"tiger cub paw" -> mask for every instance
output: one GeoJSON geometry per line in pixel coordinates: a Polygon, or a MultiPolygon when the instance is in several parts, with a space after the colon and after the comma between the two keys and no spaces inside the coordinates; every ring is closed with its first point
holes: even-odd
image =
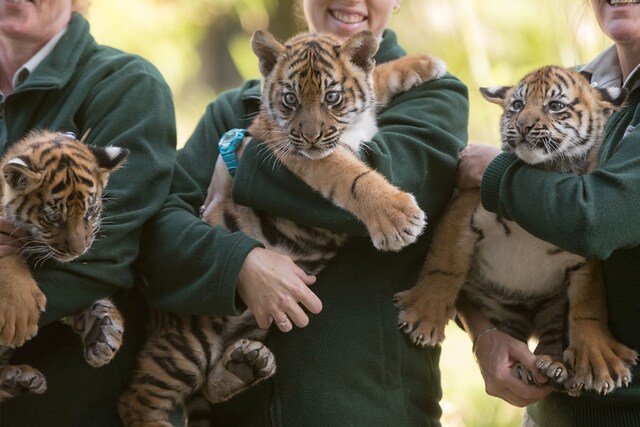
{"type": "Polygon", "coordinates": [[[397,83],[397,88],[392,88],[391,91],[399,93],[404,92],[412,88],[425,82],[433,80],[442,77],[446,72],[447,68],[445,62],[439,58],[424,54],[405,56],[397,60],[398,67],[396,67],[397,75],[392,76],[392,82],[388,83],[393,87],[397,83]]]}
{"type": "Polygon", "coordinates": [[[46,298],[30,275],[10,274],[0,278],[0,312],[0,345],[5,345],[12,348],[20,346],[37,334],[40,314],[45,309],[46,298]]]}
{"type": "Polygon", "coordinates": [[[572,373],[564,385],[569,394],[576,395],[583,391],[594,391],[603,395],[607,394],[617,388],[629,386],[632,377],[631,369],[637,362],[638,353],[618,342],[608,334],[602,339],[596,340],[588,339],[580,345],[571,345],[564,351],[564,360],[566,365],[570,367],[572,373]]]}
{"type": "Polygon", "coordinates": [[[213,404],[224,401],[273,375],[276,370],[275,358],[272,353],[262,342],[245,339],[240,339],[227,347],[221,357],[219,362],[215,364],[208,374],[202,392],[206,399],[213,404]]]}
{"type": "Polygon", "coordinates": [[[276,368],[275,359],[271,351],[261,342],[241,339],[228,348],[222,358],[222,362],[226,369],[248,385],[255,383],[269,377],[274,373],[276,368]]]}
{"type": "Polygon", "coordinates": [[[378,249],[384,251],[398,251],[417,240],[426,225],[426,217],[424,213],[419,207],[413,195],[397,190],[395,194],[385,195],[378,199],[379,204],[368,218],[364,218],[374,246],[378,249]]]}
{"type": "Polygon", "coordinates": [[[452,300],[450,304],[429,297],[429,295],[420,292],[419,288],[415,287],[409,290],[400,292],[394,295],[394,304],[399,309],[398,320],[398,326],[400,330],[409,335],[411,340],[414,344],[422,347],[427,346],[435,346],[441,344],[445,338],[445,328],[448,322],[455,314],[455,308],[452,300]]]}
{"type": "Polygon", "coordinates": [[[123,337],[124,327],[124,322],[121,314],[112,302],[108,299],[103,299],[96,302],[89,308],[72,316],[71,324],[75,331],[81,336],[84,346],[85,359],[91,366],[98,367],[103,366],[111,361],[121,346],[123,337]]]}
{"type": "Polygon", "coordinates": [[[424,54],[406,56],[377,66],[374,70],[374,85],[378,107],[383,107],[394,97],[422,83],[442,77],[446,72],[446,64],[441,59],[424,54]]]}
{"type": "Polygon", "coordinates": [[[43,394],[46,390],[46,380],[42,373],[30,366],[26,365],[12,365],[10,366],[4,366],[0,368],[0,402],[25,394],[43,394]]]}
{"type": "MultiPolygon", "coordinates": [[[[570,375],[570,373],[566,365],[561,361],[557,360],[550,356],[545,354],[541,355],[537,355],[535,363],[538,371],[548,378],[549,378],[551,384],[561,389],[566,389],[566,383],[570,375]]],[[[533,375],[529,370],[523,367],[521,369],[523,377],[516,376],[528,384],[534,384],[533,375]]]]}

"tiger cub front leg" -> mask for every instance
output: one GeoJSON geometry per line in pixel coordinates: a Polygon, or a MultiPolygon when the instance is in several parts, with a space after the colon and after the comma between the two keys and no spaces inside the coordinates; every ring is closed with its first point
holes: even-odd
{"type": "Polygon", "coordinates": [[[378,65],[374,68],[374,86],[377,105],[381,107],[387,104],[389,100],[400,93],[404,92],[422,83],[442,77],[446,72],[446,63],[439,58],[423,54],[402,57],[398,59],[378,65]]]}
{"type": "Polygon", "coordinates": [[[309,185],[329,200],[352,213],[365,224],[375,247],[384,251],[398,251],[416,240],[426,224],[425,214],[419,207],[413,195],[399,189],[388,182],[385,177],[367,166],[346,148],[339,146],[326,158],[310,160],[302,156],[290,157],[285,155],[280,159],[285,166],[291,170],[309,185]]]}
{"type": "Polygon", "coordinates": [[[32,337],[37,333],[40,314],[45,308],[46,298],[40,290],[32,276],[28,266],[21,255],[9,255],[0,258],[0,345],[5,345],[11,347],[19,346],[32,337]]]}
{"type": "Polygon", "coordinates": [[[569,302],[569,346],[564,353],[564,362],[571,370],[569,377],[564,385],[570,394],[577,394],[582,390],[592,390],[602,394],[608,394],[616,388],[628,385],[631,381],[631,367],[637,363],[637,353],[615,339],[611,334],[607,326],[607,309],[603,275],[600,261],[588,258],[585,265],[571,273],[568,292],[569,302]]]}
{"type": "Polygon", "coordinates": [[[62,319],[64,323],[70,325],[77,334],[81,337],[84,347],[85,359],[91,366],[98,367],[105,365],[111,361],[121,346],[123,337],[124,325],[124,321],[122,315],[110,299],[103,299],[96,302],[90,307],[80,312],[62,319]]]}
{"type": "Polygon", "coordinates": [[[459,292],[469,272],[471,264],[470,242],[473,238],[470,226],[472,216],[479,203],[479,194],[477,190],[462,191],[452,203],[443,216],[441,224],[437,228],[428,254],[417,284],[408,290],[397,293],[394,297],[394,302],[399,310],[398,321],[399,328],[409,335],[414,344],[421,346],[434,346],[440,344],[445,338],[444,330],[448,322],[455,314],[455,303],[459,292]]]}

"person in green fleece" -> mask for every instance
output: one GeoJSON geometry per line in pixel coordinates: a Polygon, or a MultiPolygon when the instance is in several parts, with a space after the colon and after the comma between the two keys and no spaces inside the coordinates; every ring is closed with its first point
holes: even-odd
{"type": "MultiPolygon", "coordinates": [[[[40,370],[46,376],[48,388],[44,394],[19,396],[0,405],[0,426],[121,426],[116,410],[117,399],[129,383],[136,355],[145,337],[146,300],[133,289],[138,276],[133,266],[138,254],[142,225],[160,209],[169,192],[175,156],[175,117],[171,92],[158,70],[142,58],[97,44],[90,34],[88,21],[77,11],[85,10],[86,1],[68,0],[37,0],[33,1],[1,0],[0,5],[0,154],[33,129],[47,129],[84,135],[89,129],[87,144],[127,147],[130,154],[123,168],[112,175],[107,186],[102,225],[90,252],[77,261],[64,264],[44,262],[33,268],[35,277],[47,300],[46,309],[41,315],[38,335],[16,351],[11,361],[15,364],[28,364],[40,370]],[[111,295],[125,318],[124,344],[110,364],[94,369],[85,362],[80,338],[69,328],[56,320],[89,307],[94,301],[111,295]]],[[[16,241],[11,239],[13,225],[0,218],[0,254],[15,251],[16,241]]]]}
{"type": "MultiPolygon", "coordinates": [[[[480,185],[482,202],[486,209],[517,221],[531,233],[568,251],[603,260],[608,308],[609,326],[614,337],[631,348],[640,351],[640,271],[637,264],[640,257],[640,217],[637,210],[640,197],[640,128],[636,128],[640,120],[640,4],[610,0],[590,0],[603,33],[614,41],[613,45],[581,69],[590,76],[592,84],[599,87],[626,87],[630,92],[626,107],[610,117],[596,170],[581,176],[546,172],[524,164],[490,146],[470,146],[461,154],[459,187],[471,187],[480,185]]],[[[493,328],[491,323],[477,311],[468,308],[462,313],[472,340],[478,338],[476,355],[489,394],[499,397],[514,405],[527,407],[523,426],[623,427],[640,425],[640,368],[634,366],[632,383],[605,396],[590,394],[575,397],[553,392],[549,386],[525,385],[510,374],[511,365],[518,361],[535,370],[535,357],[524,344],[493,328]]]]}
{"type": "MultiPolygon", "coordinates": [[[[332,205],[273,160],[254,140],[245,148],[233,181],[233,196],[236,202],[302,223],[354,235],[316,279],[296,270],[290,259],[264,250],[261,244],[240,233],[231,233],[198,220],[216,162],[220,136],[234,128],[247,128],[259,108],[260,82],[253,80],[221,95],[208,106],[195,131],[179,154],[171,193],[163,209],[145,230],[143,257],[151,307],[177,313],[238,315],[248,306],[264,329],[274,324],[266,343],[274,353],[279,368],[274,376],[224,403],[214,405],[214,424],[226,426],[286,426],[297,427],[324,426],[438,426],[441,413],[440,398],[439,348],[419,349],[397,328],[397,314],[392,295],[415,284],[438,220],[452,194],[458,155],[467,142],[468,101],[466,85],[449,73],[442,78],[414,88],[396,98],[378,115],[379,131],[361,152],[364,160],[402,188],[413,193],[431,222],[418,241],[398,253],[381,253],[374,248],[363,224],[345,211],[332,205]],[[285,315],[292,320],[276,327],[275,322],[283,322],[285,315]]],[[[309,29],[318,32],[331,32],[343,38],[368,29],[381,41],[375,60],[380,64],[405,55],[393,31],[386,29],[390,16],[399,3],[394,0],[303,0],[303,9],[309,29]]]]}

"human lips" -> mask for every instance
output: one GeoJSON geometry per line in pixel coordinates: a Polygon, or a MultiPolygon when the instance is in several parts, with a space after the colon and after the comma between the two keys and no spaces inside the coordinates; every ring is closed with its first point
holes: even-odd
{"type": "Polygon", "coordinates": [[[621,5],[636,4],[640,3],[640,0],[607,0],[608,4],[613,5],[611,6],[621,5]]]}
{"type": "Polygon", "coordinates": [[[347,24],[357,24],[361,23],[367,19],[366,16],[361,15],[363,14],[348,11],[330,10],[329,12],[332,17],[338,21],[347,24]]]}

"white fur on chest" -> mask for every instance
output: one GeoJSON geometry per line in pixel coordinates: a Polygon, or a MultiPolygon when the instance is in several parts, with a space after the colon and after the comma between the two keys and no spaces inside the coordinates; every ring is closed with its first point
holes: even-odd
{"type": "Polygon", "coordinates": [[[511,232],[506,232],[505,227],[498,219],[496,215],[479,207],[474,216],[475,225],[482,231],[484,238],[477,243],[476,262],[479,274],[486,280],[511,292],[516,292],[526,295],[543,295],[557,292],[564,283],[567,268],[574,266],[583,261],[583,257],[563,251],[559,252],[555,246],[539,239],[527,232],[517,224],[511,221],[501,220],[511,232]]]}
{"type": "Polygon", "coordinates": [[[378,130],[375,115],[372,111],[366,111],[357,122],[352,125],[341,134],[340,141],[341,143],[357,153],[363,141],[369,141],[378,130]]]}

